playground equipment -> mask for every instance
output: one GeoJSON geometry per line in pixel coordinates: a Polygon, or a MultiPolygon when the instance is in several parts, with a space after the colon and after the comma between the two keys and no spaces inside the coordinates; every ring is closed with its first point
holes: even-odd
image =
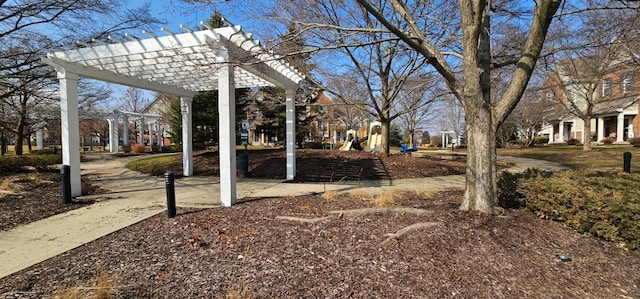
{"type": "Polygon", "coordinates": [[[357,133],[356,131],[351,129],[352,130],[347,130],[346,134],[347,136],[345,142],[340,149],[342,151],[349,151],[351,148],[353,144],[353,142],[357,142],[357,133]]]}
{"type": "Polygon", "coordinates": [[[365,151],[369,152],[373,152],[374,151],[379,152],[381,149],[382,134],[381,133],[381,122],[377,121],[373,122],[369,125],[369,132],[368,136],[367,145],[365,149],[365,151]]]}
{"type": "MultiPolygon", "coordinates": [[[[359,129],[358,131],[351,129],[346,132],[346,138],[345,142],[340,149],[342,151],[348,151],[352,148],[358,150],[364,150],[368,152],[379,151],[381,150],[381,143],[382,139],[381,128],[381,123],[376,121],[371,123],[368,128],[368,132],[368,136],[362,138],[358,138],[359,129]],[[366,143],[366,145],[363,149],[362,145],[366,143]]],[[[361,129],[366,130],[367,128],[363,128],[361,129]]]]}

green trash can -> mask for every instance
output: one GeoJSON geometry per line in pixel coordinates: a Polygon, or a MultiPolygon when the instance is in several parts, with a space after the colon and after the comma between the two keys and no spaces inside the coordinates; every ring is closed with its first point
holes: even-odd
{"type": "Polygon", "coordinates": [[[241,153],[240,155],[239,153],[238,164],[238,171],[241,173],[247,173],[248,171],[248,153],[241,153]]]}

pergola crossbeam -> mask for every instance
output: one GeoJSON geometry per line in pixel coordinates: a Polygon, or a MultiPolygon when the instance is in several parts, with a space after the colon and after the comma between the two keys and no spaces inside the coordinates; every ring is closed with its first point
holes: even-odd
{"type": "Polygon", "coordinates": [[[196,92],[177,87],[159,84],[149,81],[142,80],[134,77],[125,76],[108,71],[83,67],[76,64],[72,64],[60,59],[53,57],[46,57],[42,60],[48,64],[64,69],[68,72],[74,73],[84,77],[133,87],[179,95],[194,95],[196,92]]]}

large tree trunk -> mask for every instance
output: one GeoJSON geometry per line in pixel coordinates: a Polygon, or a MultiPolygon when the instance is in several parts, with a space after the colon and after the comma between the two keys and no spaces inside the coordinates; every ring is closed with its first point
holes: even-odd
{"type": "Polygon", "coordinates": [[[486,3],[473,1],[469,3],[461,1],[463,35],[466,41],[464,49],[464,71],[465,83],[462,101],[465,107],[465,116],[468,139],[467,144],[468,148],[465,193],[461,209],[489,212],[497,205],[496,165],[496,139],[497,125],[493,123],[494,119],[492,103],[490,73],[491,69],[490,24],[490,15],[484,10],[486,3]]]}
{"type": "Polygon", "coordinates": [[[381,146],[380,153],[386,156],[390,156],[390,120],[388,119],[382,119],[380,120],[381,124],[381,132],[380,132],[382,136],[381,141],[381,146]]]}
{"type": "Polygon", "coordinates": [[[591,117],[585,117],[584,121],[583,140],[583,151],[590,151],[591,149],[591,117]]]}
{"type": "Polygon", "coordinates": [[[415,130],[409,130],[409,146],[413,146],[414,142],[414,140],[415,130]]]}
{"type": "Polygon", "coordinates": [[[4,129],[1,129],[0,132],[0,156],[4,156],[6,152],[7,144],[4,133],[4,129]]]}
{"type": "Polygon", "coordinates": [[[24,123],[25,119],[21,116],[16,129],[15,151],[15,154],[19,156],[24,154],[23,153],[24,135],[24,129],[25,125],[24,123]]]}
{"type": "Polygon", "coordinates": [[[489,212],[497,205],[496,164],[496,131],[492,123],[491,108],[487,105],[481,106],[469,106],[466,117],[467,127],[467,144],[468,148],[467,155],[466,186],[463,202],[460,208],[463,210],[476,210],[484,212],[489,212]]]}

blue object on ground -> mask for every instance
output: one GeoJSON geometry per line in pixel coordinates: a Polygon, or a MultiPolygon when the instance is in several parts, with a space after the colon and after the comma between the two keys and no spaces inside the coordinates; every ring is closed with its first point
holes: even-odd
{"type": "Polygon", "coordinates": [[[402,153],[408,153],[413,152],[418,150],[417,148],[417,144],[413,144],[413,147],[411,148],[407,148],[409,147],[405,144],[402,144],[400,151],[402,153]]]}

